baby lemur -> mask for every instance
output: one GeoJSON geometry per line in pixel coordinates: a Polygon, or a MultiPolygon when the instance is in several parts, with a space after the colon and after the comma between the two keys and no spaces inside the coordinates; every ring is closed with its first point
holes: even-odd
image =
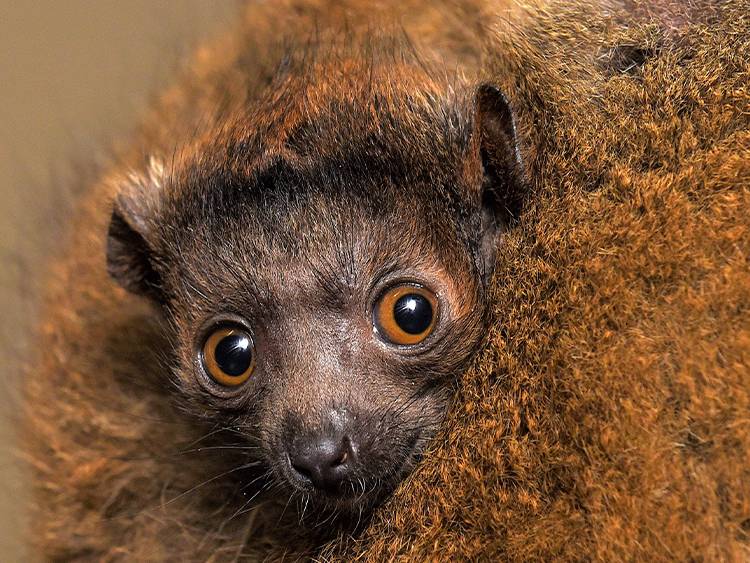
{"type": "MultiPolygon", "coordinates": [[[[177,527],[196,542],[178,542],[201,554],[210,529],[214,554],[225,544],[244,546],[254,541],[242,525],[259,501],[280,499],[279,519],[291,512],[302,528],[328,522],[352,529],[408,475],[441,425],[455,379],[467,365],[487,329],[487,288],[501,234],[518,212],[523,175],[510,103],[495,86],[447,72],[428,50],[420,52],[407,40],[348,30],[342,36],[320,34],[280,48],[267,79],[246,76],[259,71],[250,45],[240,42],[229,65],[195,71],[189,81],[164,95],[159,126],[146,124],[138,145],[106,178],[99,193],[112,193],[108,229],[90,237],[106,237],[106,268],[114,281],[152,307],[105,287],[105,297],[81,294],[72,298],[95,303],[97,322],[70,337],[91,356],[85,367],[52,366],[62,387],[57,401],[84,401],[86,415],[66,424],[87,457],[65,471],[111,485],[108,492],[60,495],[60,489],[85,486],[57,483],[46,511],[59,520],[45,529],[47,551],[55,556],[136,554],[138,542],[178,543],[171,535],[177,527]],[[112,431],[106,420],[131,415],[169,423],[153,434],[166,443],[149,446],[150,470],[136,464],[138,425],[112,431]],[[191,499],[194,493],[205,497],[190,506],[193,515],[171,528],[168,507],[191,499]],[[179,485],[165,474],[158,456],[173,457],[176,443],[181,455],[169,466],[196,478],[179,485]],[[65,543],[65,517],[73,528],[96,509],[102,518],[65,543]],[[106,317],[138,310],[137,328],[106,317]],[[57,501],[81,506],[64,514],[53,507],[57,501]],[[153,402],[152,393],[165,399],[145,412],[139,406],[153,402]],[[96,443],[109,439],[122,447],[100,449],[96,443]],[[131,331],[146,331],[135,344],[127,340],[131,331]],[[84,537],[104,530],[101,545],[84,537]],[[149,525],[165,530],[155,535],[142,531],[149,525]],[[158,524],[142,518],[151,509],[158,524]],[[97,392],[117,399],[97,400],[97,392]]],[[[56,480],[55,443],[45,443],[38,455],[42,487],[56,480]]],[[[69,276],[90,284],[86,268],[105,268],[103,256],[72,267],[69,276]]],[[[48,420],[32,428],[39,436],[62,432],[48,420]]],[[[95,202],[80,223],[97,225],[100,204],[95,202]]],[[[30,404],[45,394],[32,386],[30,404]]],[[[72,254],[87,252],[82,241],[72,254]]]]}
{"type": "Polygon", "coordinates": [[[174,160],[168,155],[150,155],[148,168],[124,178],[110,222],[107,256],[109,274],[125,288],[154,300],[172,324],[176,360],[171,378],[186,414],[233,429],[232,439],[257,448],[247,458],[260,461],[273,479],[317,502],[348,510],[381,500],[412,467],[443,418],[451,382],[478,345],[483,329],[486,281],[491,273],[495,248],[512,205],[507,184],[519,181],[513,122],[508,102],[494,86],[481,86],[474,97],[413,83],[404,69],[369,68],[373,83],[364,82],[357,69],[323,65],[310,74],[289,73],[270,89],[270,94],[215,125],[213,131],[174,160]]]}

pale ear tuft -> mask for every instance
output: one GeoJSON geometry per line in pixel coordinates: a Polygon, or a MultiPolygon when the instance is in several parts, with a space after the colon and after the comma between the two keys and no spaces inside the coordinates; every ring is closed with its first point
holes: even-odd
{"type": "Polygon", "coordinates": [[[156,246],[154,224],[159,215],[165,182],[165,167],[160,159],[151,157],[144,172],[131,171],[115,181],[118,185],[108,232],[107,251],[107,268],[109,273],[121,286],[135,294],[146,295],[158,300],[162,299],[161,288],[161,279],[156,268],[156,246]]]}

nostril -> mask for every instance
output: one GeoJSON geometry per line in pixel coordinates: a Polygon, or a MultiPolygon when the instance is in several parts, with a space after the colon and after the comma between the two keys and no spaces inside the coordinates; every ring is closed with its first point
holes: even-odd
{"type": "Polygon", "coordinates": [[[348,436],[344,436],[338,447],[337,454],[331,464],[331,468],[338,468],[345,465],[354,459],[353,456],[353,452],[350,440],[348,436]]]}
{"type": "Polygon", "coordinates": [[[289,456],[287,456],[289,459],[289,463],[292,469],[304,479],[311,481],[312,479],[312,473],[310,469],[306,467],[302,464],[293,462],[289,456]]]}
{"type": "Polygon", "coordinates": [[[337,467],[343,465],[347,462],[349,457],[348,450],[346,449],[345,448],[341,455],[338,459],[334,461],[333,466],[333,467],[337,467]]]}

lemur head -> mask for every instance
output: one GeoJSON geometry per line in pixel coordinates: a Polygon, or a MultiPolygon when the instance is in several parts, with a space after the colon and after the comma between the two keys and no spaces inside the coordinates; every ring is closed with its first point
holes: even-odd
{"type": "Polygon", "coordinates": [[[268,479],[312,501],[312,507],[360,508],[379,502],[411,471],[444,417],[454,380],[466,366],[486,330],[486,289],[502,232],[517,209],[521,173],[512,114],[505,97],[491,85],[453,87],[392,70],[362,76],[351,70],[316,73],[316,80],[290,75],[275,84],[264,98],[229,114],[173,151],[179,158],[151,155],[150,163],[122,180],[109,227],[108,271],[124,288],[157,301],[174,328],[175,368],[171,375],[184,408],[201,420],[218,422],[256,448],[250,456],[266,468],[268,479]]]}

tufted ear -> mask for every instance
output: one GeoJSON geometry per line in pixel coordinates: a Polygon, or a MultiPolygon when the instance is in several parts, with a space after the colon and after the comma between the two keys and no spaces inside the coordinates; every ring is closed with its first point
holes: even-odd
{"type": "Polygon", "coordinates": [[[106,254],[108,274],[124,288],[133,293],[147,296],[158,301],[162,301],[161,278],[156,267],[157,259],[155,243],[154,220],[158,212],[161,193],[164,182],[164,170],[160,161],[152,158],[146,173],[130,173],[120,182],[109,225],[106,254]]]}
{"type": "Polygon", "coordinates": [[[507,228],[510,222],[518,216],[521,206],[521,199],[523,195],[524,173],[518,143],[514,116],[508,101],[501,91],[491,84],[483,84],[478,89],[475,96],[475,131],[475,143],[481,163],[482,173],[480,201],[481,205],[481,218],[480,265],[486,280],[490,277],[494,268],[497,250],[502,234],[507,228]]]}

